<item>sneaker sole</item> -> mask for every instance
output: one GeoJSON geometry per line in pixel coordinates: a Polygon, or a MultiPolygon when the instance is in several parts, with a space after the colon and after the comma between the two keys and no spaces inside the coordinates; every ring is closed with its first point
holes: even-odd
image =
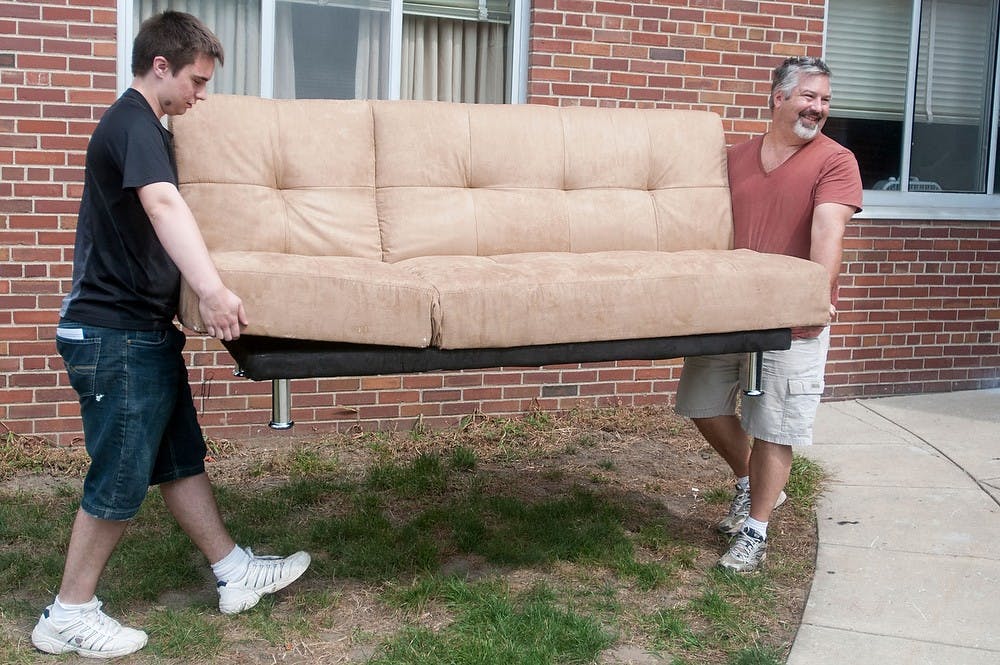
{"type": "Polygon", "coordinates": [[[301,577],[308,568],[311,563],[311,557],[306,553],[305,564],[300,572],[288,579],[276,582],[256,590],[246,590],[247,596],[234,603],[223,604],[221,600],[219,605],[220,611],[224,614],[236,614],[253,608],[266,595],[272,594],[283,589],[291,584],[301,577]]]}
{"type": "Polygon", "coordinates": [[[122,648],[115,651],[95,651],[74,646],[63,641],[40,633],[36,625],[31,635],[32,644],[41,652],[56,655],[75,653],[82,657],[94,659],[111,659],[121,657],[135,652],[141,649],[147,644],[148,638],[143,640],[141,644],[134,647],[122,648]]]}

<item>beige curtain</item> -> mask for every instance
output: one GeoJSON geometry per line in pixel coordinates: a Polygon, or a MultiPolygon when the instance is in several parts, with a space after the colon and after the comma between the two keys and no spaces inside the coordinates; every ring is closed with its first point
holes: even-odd
{"type": "MultiPolygon", "coordinates": [[[[401,97],[405,99],[498,103],[505,102],[506,24],[410,15],[405,15],[403,29],[401,97]]],[[[226,65],[218,69],[210,85],[210,92],[255,95],[260,95],[260,43],[261,17],[259,0],[135,0],[134,26],[137,32],[142,20],[167,9],[189,12],[197,16],[220,37],[226,54],[226,65]]],[[[356,98],[387,98],[388,92],[389,24],[386,12],[360,10],[359,20],[355,88],[356,98]]],[[[295,73],[290,3],[276,2],[274,98],[295,98],[295,73]]]]}
{"type": "Polygon", "coordinates": [[[390,26],[387,13],[361,10],[359,16],[355,81],[355,99],[384,99],[388,97],[389,45],[390,26]]]}
{"type": "Polygon", "coordinates": [[[169,9],[193,14],[205,23],[219,38],[223,45],[225,56],[225,65],[217,69],[209,86],[209,92],[258,95],[259,91],[261,13],[259,0],[135,0],[134,30],[136,34],[143,20],[155,14],[169,9]]]}
{"type": "Polygon", "coordinates": [[[401,97],[405,99],[490,103],[504,103],[504,89],[506,26],[502,24],[408,15],[404,17],[403,38],[401,97]]]}

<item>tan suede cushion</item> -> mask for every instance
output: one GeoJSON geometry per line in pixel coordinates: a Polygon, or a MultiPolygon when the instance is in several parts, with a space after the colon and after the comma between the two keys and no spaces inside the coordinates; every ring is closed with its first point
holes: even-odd
{"type": "MultiPolygon", "coordinates": [[[[241,297],[250,323],[244,332],[251,335],[416,347],[427,347],[432,337],[432,311],[436,303],[436,291],[424,281],[398,266],[356,257],[321,257],[262,252],[217,252],[213,257],[224,283],[241,297]]],[[[181,320],[195,330],[204,330],[193,293],[188,292],[182,299],[181,320]]]]}
{"type": "Polygon", "coordinates": [[[713,333],[827,323],[829,304],[823,294],[828,290],[826,271],[818,264],[791,257],[759,254],[748,250],[689,250],[676,252],[633,251],[585,253],[531,253],[484,257],[460,256],[412,258],[396,264],[434,285],[438,293],[440,317],[435,320],[433,344],[445,348],[499,347],[713,333]]]}
{"type": "Polygon", "coordinates": [[[708,112],[696,112],[496,105],[470,105],[415,102],[372,102],[379,159],[377,175],[379,213],[385,260],[392,262],[420,256],[458,254],[485,256],[510,253],[545,251],[585,252],[605,249],[672,250],[694,248],[725,249],[731,246],[731,223],[723,136],[719,117],[708,112]]]}
{"type": "Polygon", "coordinates": [[[214,95],[173,120],[181,192],[195,213],[210,251],[255,250],[320,256],[335,255],[381,259],[381,244],[375,206],[375,157],[371,107],[364,101],[298,100],[270,100],[241,96],[214,95]]]}

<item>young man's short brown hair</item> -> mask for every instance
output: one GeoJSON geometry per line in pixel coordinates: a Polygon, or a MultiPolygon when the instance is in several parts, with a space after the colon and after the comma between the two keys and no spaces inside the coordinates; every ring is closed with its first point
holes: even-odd
{"type": "Polygon", "coordinates": [[[202,54],[215,58],[220,65],[224,64],[224,54],[221,42],[201,21],[191,14],[169,10],[160,14],[154,15],[143,22],[134,42],[131,67],[133,75],[142,76],[149,71],[156,56],[163,56],[169,62],[174,73],[193,63],[198,56],[202,54]]]}

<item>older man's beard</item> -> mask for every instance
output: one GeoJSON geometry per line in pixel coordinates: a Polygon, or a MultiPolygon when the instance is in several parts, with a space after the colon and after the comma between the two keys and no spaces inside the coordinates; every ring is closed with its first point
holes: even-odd
{"type": "Polygon", "coordinates": [[[807,141],[810,141],[816,137],[820,130],[820,122],[816,121],[813,127],[807,127],[803,122],[801,117],[797,119],[797,120],[793,128],[794,133],[800,138],[807,141]]]}

